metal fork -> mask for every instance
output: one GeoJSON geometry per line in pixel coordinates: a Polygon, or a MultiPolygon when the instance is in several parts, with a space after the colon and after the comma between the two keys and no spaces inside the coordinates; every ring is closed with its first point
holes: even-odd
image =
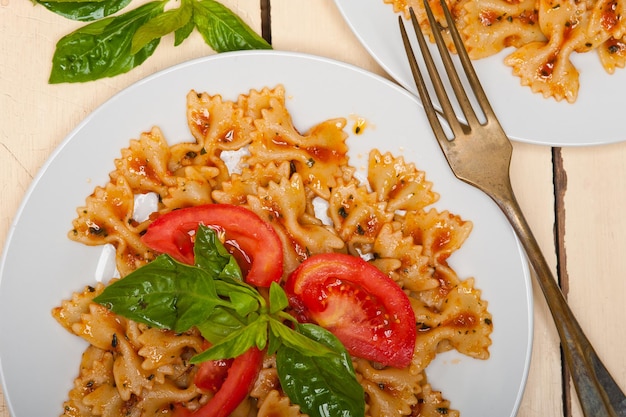
{"type": "Polygon", "coordinates": [[[426,0],[424,3],[437,47],[457,101],[463,113],[465,122],[458,119],[438,72],[413,10],[410,10],[411,20],[428,73],[442,109],[442,116],[434,107],[427,89],[405,28],[402,16],[399,17],[399,25],[414,79],[432,129],[447,160],[456,177],[478,188],[491,197],[502,210],[513,227],[521,242],[551,311],[560,339],[566,363],[573,379],[583,412],[586,417],[626,417],[626,397],[600,360],[569,307],[545,259],[517,202],[510,183],[509,168],[512,152],[512,145],[493,112],[468,56],[445,0],[440,0],[446,18],[447,24],[466,76],[485,119],[482,123],[478,118],[461,82],[441,33],[444,29],[435,19],[429,4],[426,0]],[[440,121],[441,116],[448,125],[447,133],[440,121]]]}

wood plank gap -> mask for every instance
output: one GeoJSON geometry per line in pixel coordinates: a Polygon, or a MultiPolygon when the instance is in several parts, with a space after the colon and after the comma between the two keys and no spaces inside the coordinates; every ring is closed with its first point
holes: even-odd
{"type": "MultiPolygon", "coordinates": [[[[565,246],[565,194],[567,190],[567,174],[564,167],[561,147],[553,147],[552,152],[553,178],[555,199],[554,206],[555,223],[554,227],[555,245],[557,264],[557,278],[562,291],[567,300],[569,290],[569,277],[567,271],[567,254],[565,246]]],[[[572,413],[572,403],[570,381],[570,373],[565,363],[563,351],[561,347],[562,378],[563,412],[565,417],[571,417],[572,413]]]]}
{"type": "Polygon", "coordinates": [[[262,36],[270,45],[272,44],[271,21],[271,0],[260,0],[261,20],[261,24],[262,36]]]}

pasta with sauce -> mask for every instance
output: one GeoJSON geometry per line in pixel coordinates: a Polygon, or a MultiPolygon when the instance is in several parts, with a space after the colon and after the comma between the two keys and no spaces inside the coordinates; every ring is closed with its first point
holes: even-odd
{"type": "MultiPolygon", "coordinates": [[[[596,52],[602,66],[608,74],[626,66],[626,20],[622,18],[626,13],[626,0],[620,0],[472,0],[447,0],[471,59],[477,59],[493,55],[509,47],[515,49],[505,58],[504,63],[512,68],[514,74],[519,77],[522,85],[530,87],[532,91],[559,101],[576,102],[579,89],[579,73],[571,58],[575,53],[596,52]]],[[[382,0],[392,5],[395,12],[404,14],[408,19],[409,7],[413,8],[424,31],[430,31],[422,0],[382,0]]],[[[437,19],[445,25],[445,18],[438,0],[428,0],[437,19]]],[[[448,35],[447,42],[450,49],[455,50],[448,35]]]]}
{"type": "MultiPolygon", "coordinates": [[[[187,97],[187,119],[194,141],[170,146],[157,127],[135,139],[121,153],[106,185],[97,187],[78,211],[68,238],[87,245],[114,245],[117,269],[122,277],[154,259],[156,254],[143,245],[140,237],[155,216],[139,222],[134,217],[134,196],[149,193],[158,194],[158,214],[189,206],[216,203],[243,205],[271,223],[280,236],[284,249],[284,270],[287,275],[309,256],[316,253],[345,252],[365,258],[395,281],[408,294],[419,326],[417,342],[411,365],[404,369],[385,368],[363,359],[353,358],[357,378],[366,393],[366,416],[408,415],[421,416],[459,415],[442,395],[430,386],[425,375],[428,365],[439,352],[454,349],[473,358],[488,359],[493,319],[472,278],[461,280],[447,262],[448,257],[462,246],[473,225],[450,212],[429,208],[438,198],[424,172],[402,158],[375,150],[369,154],[368,184],[359,183],[348,160],[345,128],[347,120],[340,118],[323,121],[302,135],[295,127],[286,106],[283,86],[241,94],[237,101],[224,101],[221,96],[191,91],[187,97]],[[247,148],[236,172],[230,172],[223,158],[226,153],[247,148]],[[322,222],[313,206],[316,199],[326,200],[330,221],[322,222]]],[[[100,283],[76,292],[51,312],[64,328],[88,342],[74,386],[63,406],[63,416],[135,416],[170,415],[173,404],[183,403],[192,410],[207,402],[213,394],[201,391],[192,383],[196,368],[188,359],[203,350],[203,339],[195,328],[182,334],[151,328],[116,315],[92,299],[106,288],[100,283]]],[[[301,416],[300,410],[281,390],[274,357],[268,355],[250,394],[231,415],[236,416],[301,416]]]]}

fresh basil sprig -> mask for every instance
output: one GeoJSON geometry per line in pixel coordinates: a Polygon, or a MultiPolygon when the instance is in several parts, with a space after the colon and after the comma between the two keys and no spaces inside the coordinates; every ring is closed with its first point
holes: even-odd
{"type": "Polygon", "coordinates": [[[276,354],[279,379],[290,399],[312,417],[355,417],[364,415],[364,395],[362,387],[357,381],[350,357],[341,343],[330,332],[316,325],[299,323],[284,310],[289,306],[287,295],[279,284],[271,283],[267,300],[252,286],[243,281],[241,271],[232,255],[227,251],[211,228],[199,225],[194,246],[195,265],[182,264],[165,254],[108,286],[94,301],[127,318],[157,328],[183,332],[195,326],[213,346],[191,359],[192,363],[237,357],[253,347],[266,350],[268,354],[276,354]]]}
{"type": "Polygon", "coordinates": [[[50,10],[71,19],[92,22],[58,40],[52,62],[52,68],[49,83],[84,82],[118,75],[129,71],[142,63],[153,54],[162,37],[170,33],[175,33],[174,45],[178,46],[197,28],[205,41],[215,52],[223,52],[250,49],[272,49],[270,45],[247,25],[242,19],[229,9],[215,0],[182,0],[177,8],[165,10],[165,6],[170,0],[153,1],[135,9],[116,16],[109,16],[130,4],[130,0],[107,0],[97,1],[63,0],[51,1],[35,0],[50,10]]]}

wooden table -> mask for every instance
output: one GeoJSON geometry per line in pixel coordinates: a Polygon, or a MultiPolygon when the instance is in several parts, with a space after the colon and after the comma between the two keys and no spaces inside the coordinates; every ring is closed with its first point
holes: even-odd
{"type": "MultiPolygon", "coordinates": [[[[521,205],[551,266],[558,276],[572,307],[592,342],[622,388],[626,388],[626,332],[623,302],[626,294],[626,217],[623,212],[626,202],[626,142],[607,146],[573,148],[555,148],[515,143],[512,167],[513,185],[521,205]]],[[[26,0],[0,0],[0,240],[2,249],[11,223],[30,183],[53,150],[82,119],[114,94],[145,76],[180,62],[212,53],[196,35],[177,48],[172,47],[171,37],[161,43],[155,55],[130,73],[92,83],[51,85],[47,82],[52,54],[57,40],[81,24],[64,19],[26,0]]],[[[346,25],[332,0],[223,0],[231,8],[260,33],[263,26],[275,49],[312,53],[348,62],[384,75],[383,71],[367,53],[346,25]],[[272,7],[269,16],[262,14],[268,4],[272,7]]],[[[582,416],[581,411],[569,380],[565,379],[557,335],[540,291],[535,288],[535,323],[533,357],[527,386],[519,413],[520,417],[549,416],[582,416]]],[[[10,416],[4,397],[0,396],[0,417],[10,416]]]]}

